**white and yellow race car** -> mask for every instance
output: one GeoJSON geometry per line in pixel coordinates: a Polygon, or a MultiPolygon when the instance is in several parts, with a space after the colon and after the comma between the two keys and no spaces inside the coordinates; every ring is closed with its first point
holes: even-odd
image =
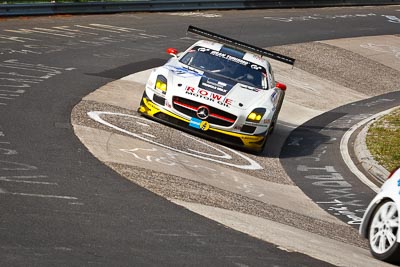
{"type": "Polygon", "coordinates": [[[223,143],[253,151],[259,152],[263,150],[268,136],[273,130],[276,125],[278,116],[284,97],[286,88],[284,84],[275,81],[271,66],[265,57],[269,57],[293,65],[294,59],[284,56],[207,31],[189,25],[188,31],[205,37],[212,40],[200,40],[181,53],[173,48],[167,49],[167,53],[172,55],[171,59],[164,65],[153,70],[147,82],[138,112],[147,116],[223,143]]]}

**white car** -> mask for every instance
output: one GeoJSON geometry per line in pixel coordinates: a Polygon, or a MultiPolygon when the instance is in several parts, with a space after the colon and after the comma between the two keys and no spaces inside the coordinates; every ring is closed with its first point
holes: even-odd
{"type": "Polygon", "coordinates": [[[374,257],[381,260],[392,263],[400,264],[400,237],[399,228],[400,224],[399,220],[400,202],[400,167],[391,173],[387,181],[382,186],[380,191],[369,205],[365,213],[360,229],[360,233],[363,237],[368,238],[371,252],[374,257]]]}
{"type": "Polygon", "coordinates": [[[286,86],[275,81],[271,65],[264,57],[269,57],[294,65],[294,59],[284,56],[201,29],[189,25],[188,31],[205,37],[214,41],[202,40],[197,42],[182,53],[178,53],[176,49],[170,48],[166,51],[173,56],[166,64],[153,70],[147,82],[138,112],[152,118],[224,143],[254,151],[262,151],[265,145],[267,137],[274,129],[285,94],[286,86]]]}

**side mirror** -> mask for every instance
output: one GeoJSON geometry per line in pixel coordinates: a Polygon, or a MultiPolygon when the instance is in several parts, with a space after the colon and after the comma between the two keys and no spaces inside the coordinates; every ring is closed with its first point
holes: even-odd
{"type": "Polygon", "coordinates": [[[288,88],[287,87],[285,84],[278,82],[276,83],[276,87],[282,90],[283,91],[284,91],[288,88]]]}
{"type": "Polygon", "coordinates": [[[165,51],[170,55],[173,55],[171,56],[177,57],[178,51],[177,49],[173,48],[169,48],[165,51]]]}

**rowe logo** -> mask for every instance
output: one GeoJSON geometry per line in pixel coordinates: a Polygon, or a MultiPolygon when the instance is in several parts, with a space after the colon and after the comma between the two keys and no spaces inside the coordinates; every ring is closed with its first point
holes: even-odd
{"type": "Polygon", "coordinates": [[[192,95],[208,101],[215,102],[216,102],[221,105],[223,105],[229,107],[232,103],[233,102],[232,99],[226,98],[223,96],[209,91],[202,89],[198,89],[196,92],[196,89],[192,87],[188,86],[186,89],[186,94],[192,95]]]}

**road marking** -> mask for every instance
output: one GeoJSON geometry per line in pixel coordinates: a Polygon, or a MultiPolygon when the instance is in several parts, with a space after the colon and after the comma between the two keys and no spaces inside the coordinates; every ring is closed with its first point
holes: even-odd
{"type": "MultiPolygon", "coordinates": [[[[32,187],[32,185],[49,186],[58,186],[58,183],[54,182],[46,182],[50,178],[46,175],[30,175],[32,170],[33,172],[39,169],[35,166],[13,161],[0,160],[0,171],[12,171],[12,173],[17,175],[6,175],[0,176],[0,185],[12,183],[27,184],[29,185],[24,187],[32,187]],[[24,175],[18,175],[22,170],[24,175]]],[[[61,199],[72,200],[77,200],[77,198],[71,196],[53,195],[41,194],[18,192],[11,192],[5,189],[0,187],[0,194],[41,198],[61,199]]],[[[16,150],[0,147],[1,155],[7,159],[11,155],[15,155],[19,153],[16,150]]],[[[0,140],[0,144],[10,145],[10,142],[0,140]]],[[[5,137],[4,132],[0,131],[0,137],[5,137]]]]}
{"type": "Polygon", "coordinates": [[[77,25],[73,25],[76,27],[81,28],[94,30],[101,31],[116,33],[122,33],[119,31],[113,30],[101,28],[89,27],[90,26],[77,25]]]}
{"type": "Polygon", "coordinates": [[[386,15],[382,15],[382,16],[387,18],[388,20],[388,22],[395,23],[400,23],[400,18],[396,17],[397,16],[386,15]]]}
{"type": "Polygon", "coordinates": [[[4,161],[0,160],[0,170],[11,171],[25,171],[36,170],[37,168],[37,167],[22,163],[8,161],[4,161]]]}
{"type": "Polygon", "coordinates": [[[142,134],[151,138],[155,138],[155,136],[151,134],[143,132],[142,134]]]}
{"type": "Polygon", "coordinates": [[[44,178],[48,178],[48,176],[44,175],[32,175],[28,176],[0,176],[0,178],[4,178],[17,179],[31,179],[44,178]]]}
{"type": "MultiPolygon", "coordinates": [[[[225,152],[222,152],[224,154],[221,156],[213,155],[204,153],[200,153],[197,151],[191,150],[193,151],[184,151],[149,139],[140,135],[118,127],[104,120],[99,116],[104,115],[109,115],[127,117],[137,119],[142,119],[141,117],[120,113],[109,112],[103,111],[92,111],[87,113],[90,118],[102,124],[121,132],[158,146],[168,149],[191,156],[210,161],[215,162],[229,166],[238,168],[243,169],[251,170],[255,170],[264,169],[261,165],[252,159],[234,150],[227,147],[223,147],[224,149],[229,151],[235,154],[249,163],[248,165],[240,165],[227,162],[217,159],[210,157],[210,156],[222,158],[233,158],[225,152]],[[200,154],[195,154],[194,152],[198,153],[200,154]]],[[[221,152],[221,150],[217,148],[217,150],[221,152]]],[[[202,143],[201,141],[195,140],[196,141],[202,143]]]]}
{"type": "Polygon", "coordinates": [[[140,125],[140,126],[149,127],[151,126],[149,125],[148,124],[136,121],[136,123],[140,125]]]}
{"type": "Polygon", "coordinates": [[[58,185],[57,183],[51,182],[44,182],[36,181],[20,180],[16,179],[18,180],[14,179],[19,177],[10,177],[2,176],[4,177],[0,177],[0,181],[7,182],[20,183],[33,184],[50,185],[58,185]]]}
{"type": "Polygon", "coordinates": [[[69,196],[65,196],[51,195],[38,194],[24,193],[11,192],[7,192],[0,190],[0,194],[8,194],[12,195],[27,196],[32,197],[49,198],[63,199],[72,200],[78,200],[78,198],[69,196]]]}
{"type": "Polygon", "coordinates": [[[264,19],[272,20],[282,22],[288,22],[286,23],[301,21],[306,21],[325,20],[329,20],[346,19],[361,18],[376,17],[377,15],[373,13],[368,13],[366,14],[352,14],[330,15],[316,14],[303,16],[291,17],[264,17],[264,19]]]}
{"type": "Polygon", "coordinates": [[[45,182],[28,181],[22,180],[10,180],[6,178],[1,178],[0,176],[0,181],[9,182],[20,183],[33,184],[50,185],[58,185],[57,183],[45,182]]]}
{"type": "Polygon", "coordinates": [[[175,13],[169,13],[169,15],[174,16],[192,17],[196,17],[213,18],[219,18],[223,16],[220,14],[203,13],[201,12],[177,12],[175,13]]]}

